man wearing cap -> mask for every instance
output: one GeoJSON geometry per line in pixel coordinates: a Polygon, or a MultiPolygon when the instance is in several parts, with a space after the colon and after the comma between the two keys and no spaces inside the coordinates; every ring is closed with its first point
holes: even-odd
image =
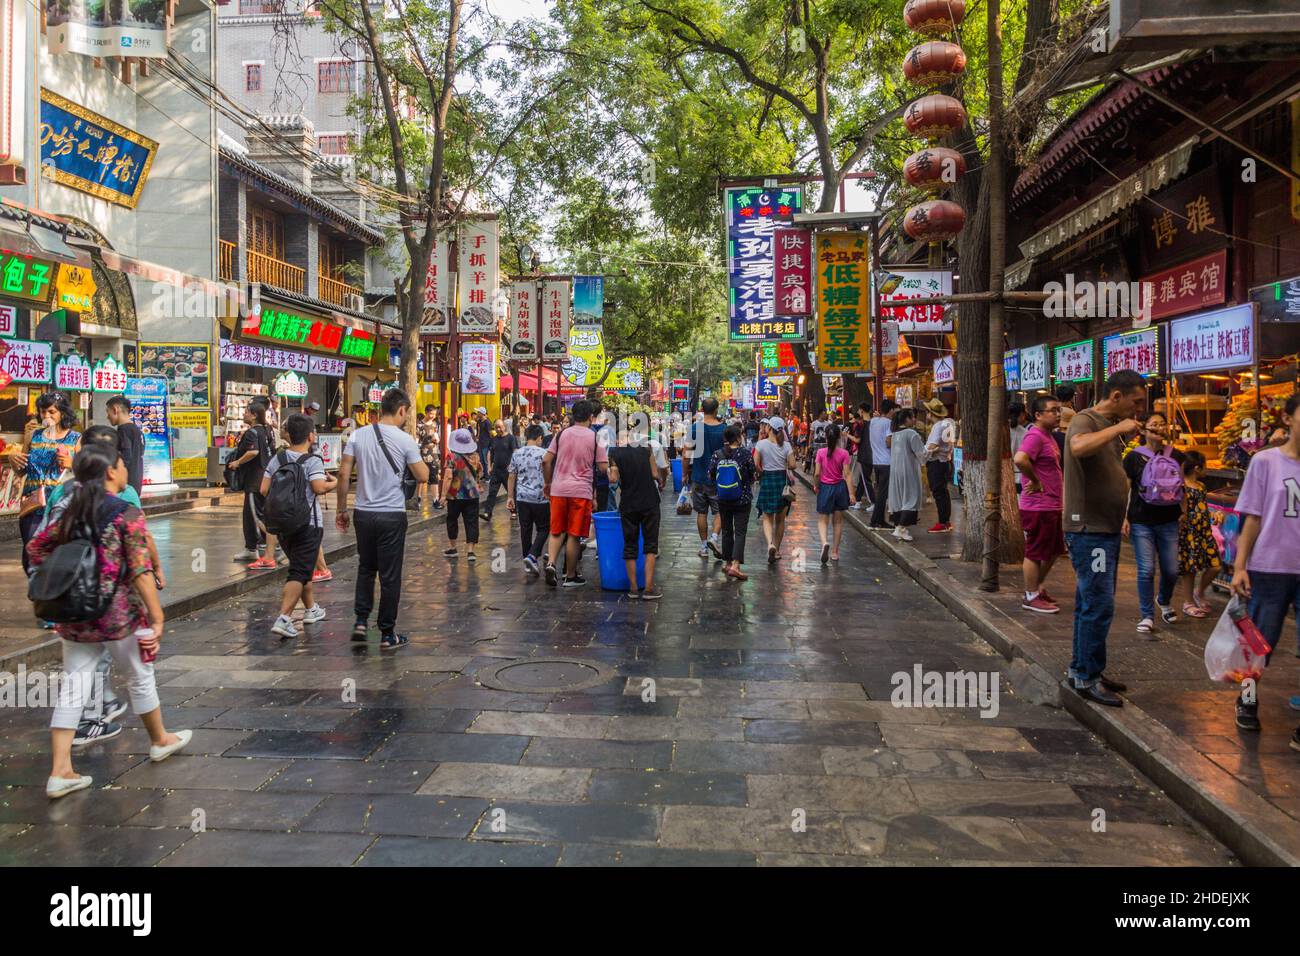
{"type": "Polygon", "coordinates": [[[927,458],[926,465],[928,485],[936,503],[939,520],[929,529],[930,533],[952,532],[951,515],[951,501],[949,487],[952,477],[953,453],[956,442],[956,426],[943,402],[936,398],[931,398],[923,404],[934,423],[926,445],[927,458]]]}

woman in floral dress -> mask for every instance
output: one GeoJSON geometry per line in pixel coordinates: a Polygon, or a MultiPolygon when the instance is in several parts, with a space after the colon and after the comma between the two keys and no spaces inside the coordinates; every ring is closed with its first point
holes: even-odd
{"type": "Polygon", "coordinates": [[[429,481],[418,488],[418,497],[422,499],[426,496],[426,490],[432,490],[434,497],[433,508],[441,508],[439,471],[440,459],[440,424],[435,405],[426,405],[423,418],[417,422],[417,439],[422,460],[429,468],[429,481]]]}
{"type": "Polygon", "coordinates": [[[1205,618],[1210,608],[1204,596],[1205,589],[1217,574],[1221,564],[1206,500],[1206,490],[1202,482],[1206,464],[1205,456],[1195,451],[1184,452],[1183,464],[1185,509],[1179,531],[1178,552],[1179,574],[1183,578],[1186,597],[1183,612],[1190,617],[1205,618]]]}

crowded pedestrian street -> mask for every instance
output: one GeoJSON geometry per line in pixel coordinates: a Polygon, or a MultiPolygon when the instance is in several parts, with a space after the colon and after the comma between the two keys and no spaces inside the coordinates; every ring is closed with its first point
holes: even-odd
{"type": "Polygon", "coordinates": [[[726,578],[713,558],[700,559],[693,517],[677,517],[666,497],[662,513],[661,602],[643,602],[598,586],[554,591],[519,566],[516,526],[503,511],[484,527],[477,564],[444,558],[444,529],[416,532],[408,542],[400,617],[412,643],[392,656],[348,638],[355,558],[335,562],[333,581],[318,588],[327,618],[288,642],[267,631],[276,614],[274,589],[260,589],[170,622],[156,669],[166,725],[195,730],[189,747],[165,763],[150,764],[148,739],[138,725],[80,754],[77,770],[95,778],[94,790],[52,803],[44,793],[50,737],[41,711],[0,714],[0,862],[16,866],[391,865],[896,865],[921,864],[1228,865],[1235,857],[1147,779],[1065,711],[1022,699],[1007,686],[1007,662],[858,534],[848,534],[838,564],[818,563],[813,503],[802,495],[794,506],[782,562],[750,561],[748,582],[726,578]],[[893,675],[915,670],[989,672],[999,690],[995,708],[909,708],[892,705],[893,675]]]}

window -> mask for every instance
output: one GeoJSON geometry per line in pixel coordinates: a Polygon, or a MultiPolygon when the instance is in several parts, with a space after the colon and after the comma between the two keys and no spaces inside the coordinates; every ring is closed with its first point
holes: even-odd
{"type": "Polygon", "coordinates": [[[277,259],[284,260],[284,235],[282,219],[278,213],[260,206],[250,205],[248,210],[247,221],[248,232],[247,237],[248,247],[251,251],[277,259]]]}
{"type": "Polygon", "coordinates": [[[346,60],[318,61],[318,93],[333,93],[352,92],[354,88],[355,72],[355,63],[346,60]]]}
{"type": "Polygon", "coordinates": [[[318,135],[318,147],[321,153],[328,155],[342,155],[349,152],[350,142],[350,134],[346,133],[337,134],[329,133],[318,135]]]}
{"type": "Polygon", "coordinates": [[[246,92],[260,92],[262,89],[262,64],[258,63],[249,63],[245,65],[245,88],[246,92]]]}
{"type": "Polygon", "coordinates": [[[241,15],[266,15],[279,13],[282,7],[282,0],[239,0],[239,11],[241,15]]]}
{"type": "Polygon", "coordinates": [[[343,267],[347,263],[344,244],[336,239],[322,235],[319,244],[319,273],[337,281],[344,281],[343,267]]]}

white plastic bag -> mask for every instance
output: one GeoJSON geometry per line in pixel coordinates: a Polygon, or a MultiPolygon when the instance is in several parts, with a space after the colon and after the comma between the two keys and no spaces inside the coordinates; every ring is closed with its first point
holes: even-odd
{"type": "Polygon", "coordinates": [[[691,503],[689,488],[684,486],[679,493],[676,504],[676,511],[678,515],[690,514],[693,509],[691,503]]]}
{"type": "Polygon", "coordinates": [[[1238,685],[1247,679],[1259,679],[1263,674],[1266,662],[1267,648],[1251,624],[1250,628],[1251,634],[1244,634],[1233,618],[1245,616],[1245,608],[1235,594],[1219,619],[1205,647],[1204,659],[1208,675],[1212,680],[1238,685]]]}

